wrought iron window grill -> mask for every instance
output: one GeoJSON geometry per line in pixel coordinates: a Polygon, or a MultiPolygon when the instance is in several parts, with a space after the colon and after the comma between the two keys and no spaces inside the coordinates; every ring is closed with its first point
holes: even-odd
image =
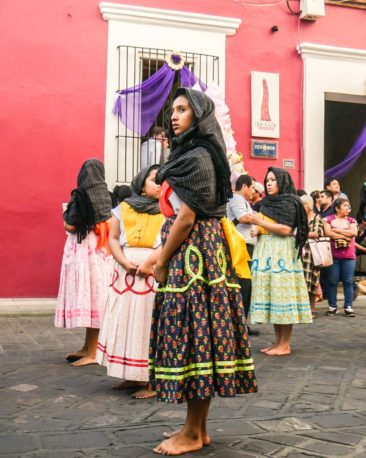
{"type": "MultiPolygon", "coordinates": [[[[157,127],[161,127],[166,132],[168,127],[173,94],[180,85],[179,72],[176,72],[173,86],[168,98],[149,131],[147,136],[141,136],[130,130],[116,118],[116,182],[128,184],[141,168],[143,164],[141,160],[141,150],[144,146],[151,150],[151,144],[153,149],[154,162],[160,163],[166,160],[168,150],[162,151],[161,142],[152,138],[157,127]]],[[[117,49],[118,53],[118,90],[134,86],[146,80],[164,65],[166,59],[174,50],[120,45],[117,49]]],[[[206,85],[213,82],[219,85],[219,56],[180,51],[186,66],[206,85]]]]}

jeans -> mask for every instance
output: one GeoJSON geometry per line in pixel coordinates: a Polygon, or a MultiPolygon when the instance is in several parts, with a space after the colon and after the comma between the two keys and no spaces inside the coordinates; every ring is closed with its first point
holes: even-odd
{"type": "Polygon", "coordinates": [[[337,285],[341,280],[343,284],[344,294],[345,299],[344,306],[345,308],[352,307],[353,297],[354,292],[353,281],[353,277],[356,263],[356,259],[336,259],[336,257],[333,261],[333,265],[327,268],[328,303],[330,307],[337,307],[337,285]]]}
{"type": "MultiPolygon", "coordinates": [[[[239,283],[241,288],[241,293],[243,301],[245,316],[247,320],[249,312],[250,311],[251,299],[252,283],[251,279],[246,279],[238,278],[239,283]]],[[[254,249],[254,245],[247,244],[247,249],[250,256],[252,259],[254,249]]]]}

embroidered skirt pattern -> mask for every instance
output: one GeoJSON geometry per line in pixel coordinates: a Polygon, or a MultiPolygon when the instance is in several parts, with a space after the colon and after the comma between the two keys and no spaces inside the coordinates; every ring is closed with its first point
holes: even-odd
{"type": "MultiPolygon", "coordinates": [[[[115,377],[135,381],[148,381],[148,364],[149,342],[152,311],[157,284],[152,276],[145,278],[129,275],[120,264],[116,263],[111,285],[109,291],[104,320],[100,331],[97,349],[97,362],[107,367],[107,375],[115,377]]],[[[124,253],[129,260],[138,264],[145,260],[154,250],[149,248],[141,248],[123,247],[124,253]]]]}
{"type": "Polygon", "coordinates": [[[110,281],[110,277],[113,265],[113,260],[112,256],[106,256],[104,252],[96,251],[98,238],[92,230],[81,243],[77,243],[77,235],[68,233],[65,245],[62,263],[59,290],[55,315],[55,327],[75,328],[78,327],[100,328],[103,317],[110,281]]]}
{"type": "Polygon", "coordinates": [[[251,323],[291,324],[302,323],[311,323],[312,319],[309,301],[301,260],[297,258],[297,252],[294,238],[290,236],[261,235],[254,250],[252,264],[252,286],[251,309],[251,323]]]}
{"type": "MultiPolygon", "coordinates": [[[[169,264],[167,283],[158,290],[155,300],[151,332],[149,366],[151,387],[157,390],[157,400],[179,403],[196,399],[211,399],[216,393],[223,397],[232,397],[239,394],[257,391],[257,387],[239,284],[231,266],[229,250],[218,219],[197,220],[189,236],[172,258],[169,264]]],[[[164,244],[175,217],[169,217],[162,227],[162,240],[164,244]]]]}

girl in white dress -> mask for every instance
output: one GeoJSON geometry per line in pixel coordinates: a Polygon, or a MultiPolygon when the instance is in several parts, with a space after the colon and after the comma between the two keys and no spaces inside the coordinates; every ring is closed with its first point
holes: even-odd
{"type": "Polygon", "coordinates": [[[68,233],[63,256],[60,283],[55,316],[55,326],[68,328],[85,327],[86,331],[85,341],[81,350],[69,353],[65,358],[75,366],[80,366],[97,363],[95,357],[99,330],[103,317],[110,279],[111,269],[113,265],[108,244],[109,221],[111,217],[111,198],[105,181],[104,168],[103,164],[97,159],[90,159],[83,164],[77,178],[77,188],[72,191],[70,201],[64,214],[64,227],[68,233]]]}
{"type": "Polygon", "coordinates": [[[157,285],[152,274],[152,268],[158,253],[160,245],[160,230],[165,218],[160,212],[158,200],[160,187],[154,182],[158,166],[154,165],[144,168],[133,180],[131,186],[132,196],[112,210],[112,218],[109,242],[111,250],[116,262],[108,297],[105,316],[100,333],[97,349],[97,359],[98,363],[106,366],[108,375],[124,380],[113,388],[118,389],[123,389],[142,386],[142,390],[137,391],[133,396],[140,399],[156,396],[154,391],[147,389],[148,377],[148,360],[149,344],[152,309],[157,285]]]}

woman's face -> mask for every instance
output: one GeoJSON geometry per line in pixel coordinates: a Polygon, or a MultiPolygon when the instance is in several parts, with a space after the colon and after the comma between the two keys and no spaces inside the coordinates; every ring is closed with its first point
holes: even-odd
{"type": "Polygon", "coordinates": [[[276,178],[273,172],[271,170],[267,175],[266,181],[265,185],[266,185],[267,194],[270,195],[275,195],[279,193],[279,189],[276,178]]]}
{"type": "Polygon", "coordinates": [[[172,127],[173,131],[176,136],[180,135],[187,130],[193,125],[194,119],[194,114],[193,110],[186,97],[182,96],[178,96],[174,101],[172,107],[172,113],[171,117],[172,127]]]}
{"type": "Polygon", "coordinates": [[[344,202],[343,202],[340,207],[336,208],[335,209],[338,216],[340,216],[344,217],[348,216],[351,210],[351,209],[350,205],[348,201],[344,202]]]}
{"type": "Polygon", "coordinates": [[[150,172],[145,181],[144,185],[142,189],[142,195],[153,198],[159,198],[160,185],[159,185],[155,183],[155,179],[157,172],[156,168],[150,172]]]}

